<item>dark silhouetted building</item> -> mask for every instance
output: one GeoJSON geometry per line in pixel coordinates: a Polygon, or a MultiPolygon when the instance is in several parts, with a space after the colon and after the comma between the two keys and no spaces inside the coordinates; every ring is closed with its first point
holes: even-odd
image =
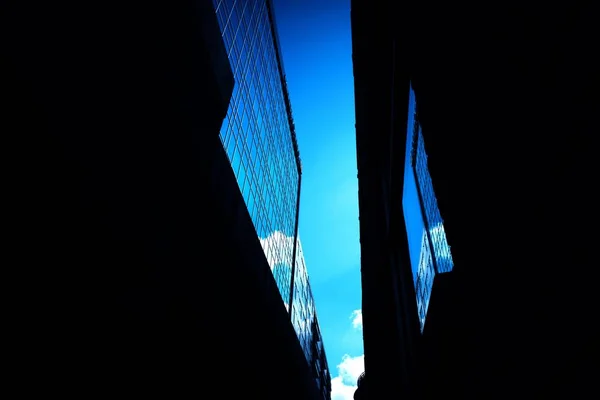
{"type": "Polygon", "coordinates": [[[587,397],[598,391],[593,378],[598,369],[590,366],[598,357],[598,329],[593,317],[599,302],[595,280],[584,279],[596,270],[595,235],[589,227],[596,226],[598,197],[594,188],[598,166],[593,137],[598,130],[598,61],[590,55],[591,38],[598,35],[592,9],[503,5],[491,11],[469,5],[422,2],[372,4],[362,0],[353,0],[351,9],[355,92],[357,154],[360,220],[363,329],[368,396],[359,388],[359,398],[504,398],[517,393],[531,397],[587,397]]]}
{"type": "Polygon", "coordinates": [[[93,394],[172,397],[213,395],[270,399],[330,399],[330,376],[297,233],[301,167],[271,1],[175,1],[81,3],[77,2],[3,2],[0,11],[2,32],[1,131],[11,142],[14,171],[7,187],[12,216],[8,222],[11,269],[15,348],[22,349],[14,360],[11,379],[27,392],[55,392],[73,398],[93,394]]]}
{"type": "Polygon", "coordinates": [[[353,396],[354,400],[363,400],[369,398],[368,391],[367,382],[365,378],[365,373],[363,372],[359,377],[357,380],[357,388],[355,391],[353,396]]]}

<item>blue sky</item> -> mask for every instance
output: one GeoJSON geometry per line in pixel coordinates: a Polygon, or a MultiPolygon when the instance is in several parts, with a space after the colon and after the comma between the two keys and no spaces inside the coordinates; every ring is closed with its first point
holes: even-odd
{"type": "Polygon", "coordinates": [[[361,307],[360,260],[354,103],[349,0],[275,0],[275,11],[303,166],[300,218],[300,235],[332,376],[332,400],[352,399],[356,377],[363,371],[362,317],[358,311],[361,307]]]}
{"type": "MultiPolygon", "coordinates": [[[[357,376],[364,371],[364,357],[362,337],[361,290],[360,279],[360,255],[354,103],[350,15],[350,0],[274,0],[277,23],[303,166],[300,218],[300,236],[332,376],[332,400],[352,400],[357,376]]],[[[414,177],[407,169],[402,208],[405,215],[409,240],[410,257],[414,274],[418,270],[424,229],[414,177]]],[[[406,128],[412,130],[412,122],[406,128]]]]}

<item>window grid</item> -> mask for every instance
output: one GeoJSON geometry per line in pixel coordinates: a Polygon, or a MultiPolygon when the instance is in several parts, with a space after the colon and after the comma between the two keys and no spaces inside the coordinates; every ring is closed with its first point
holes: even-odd
{"type": "Polygon", "coordinates": [[[298,172],[281,84],[281,78],[276,59],[276,51],[272,35],[266,2],[261,0],[214,0],[215,8],[222,31],[222,35],[234,73],[235,83],[230,106],[220,132],[220,137],[233,169],[271,268],[284,303],[288,306],[290,291],[295,227],[297,187],[299,182],[298,172]]]}
{"type": "MultiPolygon", "coordinates": [[[[453,269],[453,263],[443,226],[443,222],[434,193],[432,180],[428,170],[424,139],[418,119],[417,107],[413,90],[411,86],[409,97],[409,102],[405,167],[405,195],[410,191],[408,185],[416,185],[416,193],[417,201],[421,206],[419,213],[422,219],[424,227],[417,259],[410,258],[413,266],[413,275],[417,300],[417,308],[421,330],[424,328],[428,306],[435,274],[448,272],[453,269]]],[[[409,228],[408,233],[409,237],[414,234],[409,228]]],[[[404,213],[416,211],[404,209],[404,213]]]]}

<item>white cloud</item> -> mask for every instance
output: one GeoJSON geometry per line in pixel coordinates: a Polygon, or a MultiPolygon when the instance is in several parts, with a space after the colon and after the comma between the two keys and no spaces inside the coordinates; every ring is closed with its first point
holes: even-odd
{"type": "MultiPolygon", "coordinates": [[[[331,400],[353,400],[354,393],[357,387],[357,379],[364,370],[364,354],[355,357],[345,354],[342,358],[341,362],[337,365],[338,375],[331,379],[331,400]]],[[[285,248],[293,248],[293,237],[288,236],[279,231],[274,231],[265,238],[260,238],[260,242],[262,246],[272,271],[275,265],[289,264],[281,250],[285,248]]],[[[362,330],[362,309],[357,309],[352,312],[349,318],[355,330],[362,330]]]]}
{"type": "Polygon", "coordinates": [[[274,231],[265,238],[260,238],[261,245],[269,263],[271,270],[277,265],[285,264],[288,265],[292,262],[287,259],[283,249],[292,249],[293,247],[294,238],[279,231],[274,231]]]}
{"type": "MultiPolygon", "coordinates": [[[[342,358],[341,363],[337,365],[338,375],[332,378],[331,383],[331,400],[353,400],[354,393],[357,388],[357,379],[364,370],[364,354],[355,357],[345,354],[342,358]]],[[[349,318],[352,320],[352,325],[354,329],[362,329],[362,309],[357,309],[352,312],[349,318]]]]}
{"type": "Polygon", "coordinates": [[[356,384],[358,378],[364,370],[364,355],[362,355],[355,357],[345,354],[342,358],[341,363],[337,365],[339,375],[331,379],[331,400],[352,400],[355,391],[357,387],[356,384]]]}
{"type": "Polygon", "coordinates": [[[350,317],[351,320],[352,318],[352,324],[355,329],[362,329],[362,322],[363,324],[362,315],[362,309],[358,309],[353,311],[350,317]]]}

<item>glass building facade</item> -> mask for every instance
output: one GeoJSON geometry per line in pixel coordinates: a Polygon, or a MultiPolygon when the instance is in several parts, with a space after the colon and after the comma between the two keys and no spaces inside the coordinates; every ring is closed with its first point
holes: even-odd
{"type": "Polygon", "coordinates": [[[409,112],[408,117],[403,205],[409,241],[409,249],[414,282],[416,291],[418,312],[422,331],[423,330],[432,287],[435,274],[450,272],[453,268],[453,262],[443,225],[443,221],[439,210],[427,164],[427,157],[424,140],[418,117],[415,95],[411,86],[409,96],[409,112]]]}
{"type": "Polygon", "coordinates": [[[324,399],[329,399],[331,390],[330,373],[324,349],[315,306],[308,278],[308,275],[300,241],[298,241],[296,248],[296,267],[294,271],[294,283],[293,287],[294,293],[292,311],[292,323],[298,337],[306,358],[312,370],[314,378],[318,388],[322,393],[324,399]]]}
{"type": "Polygon", "coordinates": [[[220,132],[220,137],[231,163],[241,191],[277,283],[283,301],[289,311],[290,291],[301,170],[285,79],[276,33],[271,2],[263,0],[213,0],[214,5],[233,72],[235,83],[229,108],[220,132]]]}
{"type": "Polygon", "coordinates": [[[427,312],[432,289],[435,272],[433,265],[433,261],[430,244],[425,230],[422,231],[422,239],[418,264],[418,270],[416,276],[415,285],[417,300],[417,307],[421,330],[422,331],[424,327],[427,312]]]}
{"type": "Polygon", "coordinates": [[[315,309],[311,291],[308,279],[308,275],[300,243],[298,240],[296,259],[296,268],[294,272],[294,291],[292,313],[292,322],[295,330],[307,359],[311,358],[312,335],[311,326],[315,318],[315,309]]]}
{"type": "Polygon", "coordinates": [[[422,206],[423,217],[435,260],[435,268],[438,273],[450,272],[453,268],[453,263],[443,226],[443,221],[437,203],[430,174],[427,165],[427,156],[425,149],[424,141],[420,125],[416,122],[418,129],[418,133],[414,138],[412,164],[413,170],[416,177],[417,187],[419,193],[422,206]]]}
{"type": "Polygon", "coordinates": [[[298,219],[301,176],[301,165],[283,63],[279,46],[273,9],[272,0],[212,0],[235,79],[233,92],[227,114],[220,131],[220,138],[228,157],[283,302],[290,315],[291,321],[316,383],[325,400],[330,400],[331,381],[305,262],[298,236],[298,219]]]}

